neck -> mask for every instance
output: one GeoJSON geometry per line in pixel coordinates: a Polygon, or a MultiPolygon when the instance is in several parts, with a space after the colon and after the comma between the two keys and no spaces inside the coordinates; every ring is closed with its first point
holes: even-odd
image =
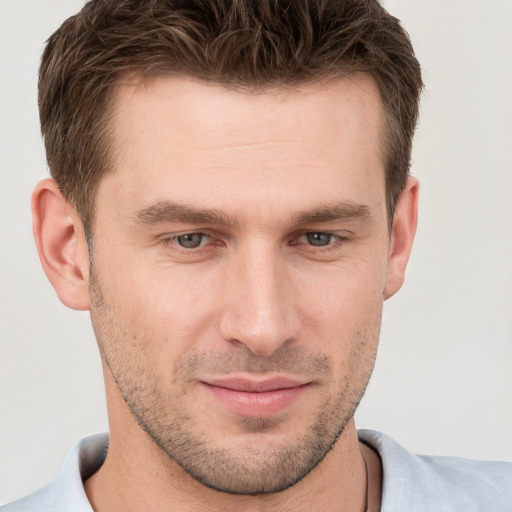
{"type": "MultiPolygon", "coordinates": [[[[312,510],[358,512],[363,511],[366,498],[366,471],[363,455],[366,459],[370,475],[375,473],[371,449],[365,447],[370,453],[361,452],[352,422],[338,440],[335,446],[319,465],[295,485],[279,493],[257,496],[243,496],[227,494],[209,489],[196,481],[171,460],[146,436],[144,442],[134,443],[131,436],[116,437],[112,431],[108,455],[102,468],[85,483],[86,492],[95,512],[122,510],[127,512],[144,510],[148,512],[167,510],[174,510],[182,512],[205,511],[259,511],[308,512],[312,510]]],[[[374,482],[371,478],[369,510],[373,510],[376,495],[374,482]]]]}

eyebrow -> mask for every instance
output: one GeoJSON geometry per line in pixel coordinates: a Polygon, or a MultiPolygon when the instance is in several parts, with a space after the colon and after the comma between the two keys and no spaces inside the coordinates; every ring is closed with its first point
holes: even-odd
{"type": "Polygon", "coordinates": [[[346,221],[358,219],[370,218],[370,209],[365,205],[353,202],[342,202],[340,203],[335,203],[321,208],[308,211],[298,212],[293,217],[294,224],[299,225],[330,222],[335,221],[346,221]]]}
{"type": "MultiPolygon", "coordinates": [[[[134,217],[137,222],[149,225],[165,223],[182,223],[212,225],[228,227],[238,227],[238,222],[221,210],[211,209],[200,209],[183,204],[165,200],[135,212],[134,217]]],[[[352,202],[340,202],[316,209],[297,212],[292,218],[293,225],[297,226],[318,223],[325,223],[335,221],[346,221],[370,217],[370,209],[364,205],[352,202]]]]}
{"type": "Polygon", "coordinates": [[[213,209],[199,209],[182,204],[170,201],[162,201],[146,208],[136,211],[134,216],[137,221],[148,225],[164,223],[184,223],[214,225],[236,227],[237,222],[222,211],[213,209]]]}

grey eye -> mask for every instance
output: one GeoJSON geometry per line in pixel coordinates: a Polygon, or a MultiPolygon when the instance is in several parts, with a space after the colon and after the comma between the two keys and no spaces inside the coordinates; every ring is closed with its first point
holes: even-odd
{"type": "Polygon", "coordinates": [[[314,232],[310,233],[305,234],[308,244],[312,246],[324,246],[328,245],[332,240],[332,235],[328,233],[314,232]]]}
{"type": "Polygon", "coordinates": [[[193,249],[198,247],[203,243],[204,235],[197,233],[188,233],[190,234],[181,235],[176,237],[177,243],[181,246],[188,249],[193,249]]]}

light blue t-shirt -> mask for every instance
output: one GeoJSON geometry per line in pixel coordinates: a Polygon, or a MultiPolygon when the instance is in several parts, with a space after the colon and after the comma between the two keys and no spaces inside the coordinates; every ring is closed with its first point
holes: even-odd
{"type": "MultiPolygon", "coordinates": [[[[479,461],[450,457],[421,456],[410,453],[386,435],[372,430],[359,430],[359,439],[379,452],[383,465],[383,490],[381,512],[512,512],[512,463],[479,461]]],[[[69,452],[57,477],[52,483],[31,495],[0,508],[0,512],[93,512],[83,487],[83,481],[99,469],[105,458],[108,447],[108,434],[99,434],[81,440],[69,452]]]]}

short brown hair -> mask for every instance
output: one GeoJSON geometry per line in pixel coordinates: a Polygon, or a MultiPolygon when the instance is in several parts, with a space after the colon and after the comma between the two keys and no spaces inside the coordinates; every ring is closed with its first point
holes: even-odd
{"type": "Polygon", "coordinates": [[[334,78],[361,71],[370,74],[378,86],[386,114],[385,155],[387,208],[390,221],[409,172],[412,138],[417,120],[422,83],[420,67],[408,36],[397,19],[392,16],[375,0],[90,0],[78,14],[68,19],[48,40],[41,63],[39,83],[39,103],[41,124],[50,171],[65,197],[75,206],[87,231],[92,227],[96,191],[103,175],[111,164],[111,140],[108,123],[115,86],[123,76],[136,76],[143,80],[167,74],[175,74],[225,86],[251,90],[299,85],[334,78]]]}

